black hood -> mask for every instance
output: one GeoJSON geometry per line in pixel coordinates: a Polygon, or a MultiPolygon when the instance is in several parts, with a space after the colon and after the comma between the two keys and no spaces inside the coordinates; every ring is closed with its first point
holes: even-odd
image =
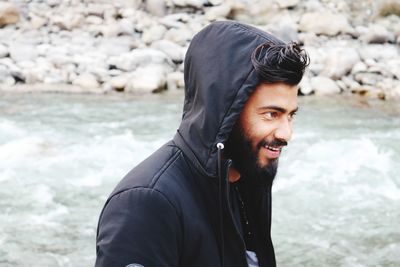
{"type": "Polygon", "coordinates": [[[214,22],[203,29],[193,38],[186,54],[184,75],[185,85],[185,97],[182,121],[174,140],[197,167],[201,171],[208,176],[217,176],[217,143],[225,143],[248,97],[260,81],[251,61],[251,55],[258,45],[271,41],[278,43],[285,44],[271,35],[253,27],[232,21],[214,22]]]}

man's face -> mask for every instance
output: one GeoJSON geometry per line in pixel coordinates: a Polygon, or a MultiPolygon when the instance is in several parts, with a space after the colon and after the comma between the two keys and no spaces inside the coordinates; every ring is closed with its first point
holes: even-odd
{"type": "Polygon", "coordinates": [[[247,101],[227,143],[227,149],[228,157],[232,158],[234,167],[241,175],[248,176],[257,176],[253,178],[272,181],[276,174],[278,163],[278,159],[283,148],[291,138],[293,117],[298,108],[297,103],[297,99],[298,87],[281,83],[265,84],[261,83],[256,88],[247,101]]]}

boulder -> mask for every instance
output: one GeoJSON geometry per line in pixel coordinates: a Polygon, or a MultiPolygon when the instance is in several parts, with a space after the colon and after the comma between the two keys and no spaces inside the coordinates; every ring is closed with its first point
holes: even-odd
{"type": "Polygon", "coordinates": [[[360,61],[360,56],[355,48],[335,48],[328,52],[328,55],[325,62],[325,66],[320,75],[326,76],[335,80],[339,79],[343,76],[350,72],[355,64],[360,61]]]}
{"type": "Polygon", "coordinates": [[[83,73],[78,76],[72,81],[72,84],[79,86],[83,88],[98,88],[99,86],[96,76],[91,73],[83,73]]]}
{"type": "Polygon", "coordinates": [[[149,28],[144,29],[141,39],[142,39],[143,43],[148,44],[152,43],[155,41],[162,39],[167,29],[164,25],[159,24],[155,24],[149,28]]]}
{"type": "Polygon", "coordinates": [[[183,61],[184,55],[184,48],[180,46],[175,43],[168,40],[161,40],[155,42],[150,46],[163,52],[167,55],[175,62],[179,63],[183,61]]]}
{"type": "Polygon", "coordinates": [[[146,10],[151,14],[155,16],[159,16],[160,17],[165,16],[167,10],[166,9],[166,5],[164,0],[145,0],[146,10]]]}
{"type": "Polygon", "coordinates": [[[392,34],[384,27],[380,25],[376,24],[377,25],[371,25],[365,33],[360,36],[360,40],[361,40],[366,43],[370,44],[371,43],[381,44],[385,43],[394,38],[393,34],[392,34]]]}
{"type": "Polygon", "coordinates": [[[150,65],[143,67],[141,67],[134,71],[130,76],[125,87],[125,91],[137,94],[145,94],[158,92],[162,91],[166,89],[166,71],[162,66],[158,65],[150,65]]]}
{"type": "Polygon", "coordinates": [[[312,89],[315,93],[317,95],[325,95],[336,94],[341,92],[340,87],[331,79],[327,77],[319,76],[315,76],[317,77],[312,77],[310,82],[311,84],[312,89]]]}
{"type": "Polygon", "coordinates": [[[19,11],[18,10],[12,3],[2,2],[0,4],[0,27],[10,24],[13,24],[18,22],[20,17],[19,11]]]}
{"type": "Polygon", "coordinates": [[[8,57],[9,55],[8,47],[0,43],[0,58],[8,57]]]}
{"type": "Polygon", "coordinates": [[[219,19],[223,19],[228,17],[231,11],[231,3],[229,2],[227,2],[220,5],[211,7],[206,11],[205,16],[207,20],[212,21],[219,19]]]}
{"type": "Polygon", "coordinates": [[[345,15],[341,14],[335,14],[329,11],[323,11],[319,12],[314,12],[306,13],[301,17],[299,25],[299,30],[305,32],[313,32],[317,34],[325,35],[330,36],[334,36],[342,32],[347,32],[350,28],[349,23],[345,15]]]}
{"type": "Polygon", "coordinates": [[[185,87],[184,80],[184,74],[181,72],[177,71],[177,72],[168,73],[167,78],[167,86],[168,90],[173,90],[182,89],[185,87]]]}
{"type": "Polygon", "coordinates": [[[353,74],[361,72],[366,72],[368,68],[366,64],[361,61],[359,62],[357,62],[353,67],[351,71],[352,75],[353,74]]]}
{"type": "Polygon", "coordinates": [[[110,57],[108,61],[107,60],[108,65],[114,67],[112,68],[117,68],[124,71],[132,71],[139,67],[141,67],[152,64],[153,65],[172,65],[171,61],[166,54],[158,50],[150,48],[141,48],[139,49],[135,49],[127,53],[122,53],[118,56],[110,57]]]}
{"type": "Polygon", "coordinates": [[[178,29],[176,28],[172,28],[168,30],[165,34],[164,38],[183,46],[190,41],[193,36],[192,32],[186,27],[183,27],[178,29]]]}

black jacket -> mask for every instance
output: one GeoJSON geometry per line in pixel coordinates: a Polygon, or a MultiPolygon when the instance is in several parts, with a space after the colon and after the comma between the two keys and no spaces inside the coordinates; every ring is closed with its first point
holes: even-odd
{"type": "MultiPolygon", "coordinates": [[[[235,267],[247,266],[245,253],[246,247],[237,213],[234,194],[227,180],[227,171],[232,161],[220,159],[217,143],[224,143],[236,121],[246,100],[259,81],[251,62],[251,54],[257,46],[271,40],[281,42],[270,35],[252,27],[234,22],[215,22],[205,28],[193,38],[185,58],[185,98],[182,121],[175,137],[128,173],[118,185],[107,201],[100,216],[97,237],[97,267],[119,267],[135,263],[148,267],[212,267],[216,266],[235,267]]],[[[270,236],[271,214],[271,187],[256,188],[257,201],[252,204],[256,210],[255,219],[257,238],[257,250],[260,266],[275,266],[274,252],[270,236]]]]}

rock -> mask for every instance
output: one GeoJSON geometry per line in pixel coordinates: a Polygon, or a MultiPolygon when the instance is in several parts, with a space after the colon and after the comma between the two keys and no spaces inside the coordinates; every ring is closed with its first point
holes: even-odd
{"type": "Polygon", "coordinates": [[[298,5],[300,1],[301,0],[275,0],[280,8],[292,8],[298,5]]]}
{"type": "Polygon", "coordinates": [[[366,64],[360,61],[361,62],[357,62],[353,67],[351,71],[352,75],[353,74],[361,72],[366,72],[368,68],[366,64]]]}
{"type": "Polygon", "coordinates": [[[8,57],[9,56],[9,52],[7,46],[6,46],[2,44],[0,44],[0,58],[8,57]]]}
{"type": "Polygon", "coordinates": [[[231,11],[231,6],[230,2],[226,2],[226,3],[216,6],[211,7],[206,11],[205,16],[207,20],[212,21],[219,19],[223,19],[229,16],[229,15],[231,11]]]}
{"type": "Polygon", "coordinates": [[[183,46],[190,41],[193,36],[192,32],[185,27],[179,29],[173,28],[169,29],[165,34],[164,38],[183,46]]]}
{"type": "Polygon", "coordinates": [[[166,76],[165,71],[163,67],[158,65],[147,65],[149,66],[139,68],[132,73],[125,87],[125,91],[128,92],[140,94],[147,93],[153,93],[165,90],[166,84],[166,76]]]}
{"type": "Polygon", "coordinates": [[[97,46],[98,52],[103,54],[107,56],[107,57],[112,56],[117,56],[124,53],[128,53],[131,49],[132,38],[127,36],[117,36],[119,37],[115,37],[99,39],[97,46]]]}
{"type": "Polygon", "coordinates": [[[37,50],[36,50],[34,45],[26,43],[14,43],[13,45],[9,47],[10,58],[14,60],[15,62],[27,60],[32,60],[32,61],[36,59],[38,55],[37,50]]]}
{"type": "Polygon", "coordinates": [[[163,0],[147,0],[145,1],[146,9],[150,14],[161,17],[166,15],[166,8],[165,1],[163,0]]]}
{"type": "Polygon", "coordinates": [[[31,16],[30,20],[31,22],[31,23],[33,29],[37,29],[41,28],[47,24],[47,19],[44,18],[39,16],[31,16]]]}
{"type": "Polygon", "coordinates": [[[202,8],[205,3],[205,1],[203,0],[172,0],[172,2],[175,6],[182,7],[191,7],[198,8],[198,9],[202,8]]]}
{"type": "Polygon", "coordinates": [[[325,77],[319,76],[315,76],[317,77],[312,77],[310,82],[312,88],[316,95],[327,95],[340,93],[341,91],[339,87],[332,79],[325,77]]]}
{"type": "Polygon", "coordinates": [[[125,74],[123,74],[118,76],[110,78],[110,84],[113,90],[120,91],[124,91],[126,85],[129,79],[129,75],[125,74]]]}
{"type": "Polygon", "coordinates": [[[368,59],[373,59],[379,61],[383,60],[387,60],[400,57],[399,56],[399,54],[398,50],[395,45],[387,44],[380,45],[376,44],[372,44],[370,45],[366,45],[359,48],[359,52],[361,57],[364,62],[368,59]]]}
{"type": "Polygon", "coordinates": [[[309,95],[313,93],[314,92],[310,82],[310,78],[308,76],[304,76],[299,85],[300,89],[300,93],[303,95],[309,95]]]}
{"type": "Polygon", "coordinates": [[[354,79],[362,85],[376,85],[377,82],[381,79],[381,75],[376,73],[370,73],[364,72],[366,73],[360,72],[362,73],[357,73],[354,75],[354,79]]]}
{"type": "Polygon", "coordinates": [[[158,24],[152,26],[151,27],[144,30],[142,36],[142,41],[147,44],[149,44],[155,41],[162,39],[164,35],[167,30],[165,26],[158,24]]]}
{"type": "Polygon", "coordinates": [[[387,64],[388,71],[390,71],[394,77],[395,76],[399,81],[400,79],[400,59],[396,58],[388,61],[387,64]]]}
{"type": "Polygon", "coordinates": [[[360,40],[361,40],[366,43],[373,43],[380,44],[385,43],[392,39],[394,39],[394,36],[384,27],[380,25],[371,25],[365,33],[360,36],[360,40]]]}
{"type": "Polygon", "coordinates": [[[350,90],[354,89],[359,88],[361,85],[352,78],[354,77],[345,76],[341,78],[341,80],[344,84],[346,87],[347,88],[352,89],[350,90]]]}
{"type": "Polygon", "coordinates": [[[321,73],[321,75],[329,77],[335,80],[337,80],[351,71],[354,65],[360,60],[360,56],[355,48],[338,48],[332,49],[328,53],[327,60],[326,58],[325,66],[321,73]]]}
{"type": "Polygon", "coordinates": [[[350,27],[349,23],[347,19],[344,15],[340,14],[335,14],[328,11],[323,12],[314,12],[306,13],[302,16],[300,21],[299,26],[300,31],[307,32],[313,32],[319,34],[331,36],[335,36],[341,32],[346,32],[350,27]]]}
{"type": "Polygon", "coordinates": [[[157,65],[171,65],[172,63],[168,58],[165,53],[162,52],[155,49],[147,48],[141,49],[135,49],[127,53],[123,53],[115,57],[111,57],[108,61],[109,65],[124,71],[132,71],[136,69],[139,65],[140,67],[152,64],[157,65]]]}
{"type": "Polygon", "coordinates": [[[79,86],[83,88],[98,88],[99,86],[99,84],[95,75],[92,74],[87,72],[88,73],[85,73],[81,74],[72,81],[72,84],[79,86]]]}
{"type": "Polygon", "coordinates": [[[178,71],[179,72],[176,72],[168,73],[167,78],[167,86],[168,90],[173,90],[182,89],[185,87],[184,80],[184,75],[183,73],[178,71]]]}
{"type": "Polygon", "coordinates": [[[86,23],[89,24],[99,25],[103,23],[103,19],[101,17],[93,15],[90,15],[86,17],[85,20],[86,23]]]}
{"type": "Polygon", "coordinates": [[[150,46],[163,52],[171,58],[174,62],[179,63],[183,61],[184,53],[184,48],[168,40],[161,40],[155,42],[150,46]]]}
{"type": "Polygon", "coordinates": [[[270,25],[272,26],[268,27],[268,31],[270,32],[285,42],[297,41],[299,38],[298,32],[296,28],[293,27],[293,25],[287,24],[280,24],[276,25],[270,25]]]}
{"type": "Polygon", "coordinates": [[[60,16],[62,15],[56,15],[52,17],[52,23],[57,26],[62,30],[67,30],[69,31],[73,29],[73,28],[77,28],[81,25],[84,20],[83,16],[79,14],[71,14],[67,13],[67,14],[60,16]]]}
{"type": "Polygon", "coordinates": [[[12,3],[2,2],[0,4],[0,27],[10,24],[18,23],[20,15],[18,10],[12,3]]]}

